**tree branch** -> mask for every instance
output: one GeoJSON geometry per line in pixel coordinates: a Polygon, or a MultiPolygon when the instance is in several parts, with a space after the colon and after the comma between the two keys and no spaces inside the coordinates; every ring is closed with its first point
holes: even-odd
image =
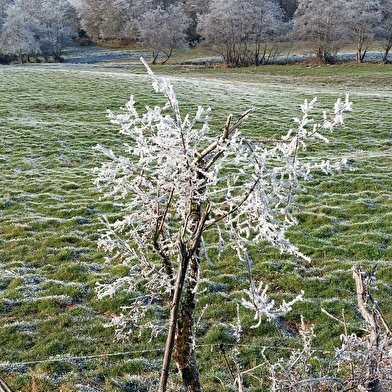
{"type": "Polygon", "coordinates": [[[246,201],[255,188],[260,179],[261,178],[257,178],[251,188],[241,201],[234,207],[227,212],[216,219],[212,222],[208,224],[205,228],[206,229],[207,229],[214,225],[218,222],[231,215],[241,207],[246,201]]]}
{"type": "Polygon", "coordinates": [[[209,227],[208,225],[206,228],[205,223],[209,216],[212,207],[209,203],[206,209],[206,210],[202,215],[198,223],[197,229],[193,235],[193,243],[188,252],[190,256],[191,255],[196,251],[199,245],[200,241],[203,231],[209,227]]]}
{"type": "MultiPolygon", "coordinates": [[[[167,254],[164,248],[159,244],[158,240],[159,236],[163,236],[163,228],[172,199],[173,197],[174,189],[173,187],[170,193],[169,198],[164,211],[162,215],[159,215],[159,210],[158,211],[158,219],[157,217],[155,232],[152,240],[153,246],[156,252],[161,256],[164,269],[165,272],[169,278],[170,282],[173,283],[174,281],[174,276],[172,263],[170,258],[167,254]]],[[[170,300],[173,296],[173,289],[171,289],[170,294],[170,300]]],[[[157,208],[159,209],[159,203],[157,208]]]]}
{"type": "MultiPolygon", "coordinates": [[[[220,138],[222,140],[226,140],[234,130],[238,128],[247,117],[247,115],[254,109],[249,109],[241,115],[239,119],[231,126],[230,126],[232,118],[232,114],[229,115],[226,121],[226,123],[220,138]]],[[[196,165],[203,159],[219,145],[219,139],[212,143],[200,153],[197,153],[195,158],[193,162],[196,165]]],[[[211,158],[209,162],[203,167],[207,170],[218,158],[221,154],[221,151],[216,156],[211,158]]]]}

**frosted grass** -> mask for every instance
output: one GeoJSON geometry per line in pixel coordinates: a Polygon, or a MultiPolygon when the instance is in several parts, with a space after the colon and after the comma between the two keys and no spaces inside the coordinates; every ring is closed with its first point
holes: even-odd
{"type": "MultiPolygon", "coordinates": [[[[124,141],[106,118],[106,108],[118,112],[132,93],[140,106],[162,103],[159,98],[150,96],[152,89],[142,68],[114,68],[86,65],[75,67],[61,65],[0,68],[0,91],[2,98],[0,109],[0,309],[1,369],[12,375],[35,371],[45,373],[45,364],[27,365],[12,364],[35,359],[34,346],[49,354],[43,360],[76,352],[81,355],[100,354],[130,349],[146,349],[144,341],[125,347],[112,341],[112,332],[101,327],[127,298],[119,299],[117,304],[97,303],[92,294],[96,282],[126,273],[121,266],[105,266],[102,255],[96,249],[97,231],[100,227],[99,217],[104,213],[114,217],[124,206],[101,202],[92,185],[93,176],[91,169],[103,161],[91,148],[99,143],[116,150],[124,141]],[[52,331],[42,330],[49,320],[53,323],[53,340],[60,336],[65,348],[57,347],[53,353],[46,338],[52,331]],[[60,294],[61,290],[74,290],[72,295],[60,294]]],[[[390,174],[392,166],[392,113],[391,72],[361,71],[351,77],[333,72],[327,75],[311,74],[312,70],[287,71],[287,75],[261,74],[257,71],[199,71],[195,74],[179,69],[177,73],[168,75],[184,110],[193,113],[198,105],[212,108],[214,130],[220,130],[229,113],[239,114],[253,106],[256,110],[243,130],[250,138],[274,138],[292,125],[292,117],[298,116],[299,106],[305,98],[319,97],[320,108],[328,108],[337,97],[349,92],[355,110],[346,120],[346,128],[330,136],[330,144],[314,158],[351,159],[357,170],[332,177],[316,176],[308,185],[309,191],[300,198],[304,211],[298,217],[302,223],[292,231],[293,242],[303,244],[300,249],[314,258],[312,264],[301,265],[295,260],[283,258],[263,245],[255,244],[256,265],[262,278],[271,282],[276,296],[288,296],[295,285],[323,283],[323,290],[329,289],[331,278],[336,291],[340,289],[334,278],[350,279],[350,266],[359,262],[369,266],[379,262],[379,303],[383,309],[391,305],[392,289],[390,285],[392,185],[390,174]]],[[[219,295],[219,318],[230,319],[230,303],[220,290],[245,283],[237,262],[228,256],[226,263],[205,267],[205,289],[200,298],[201,303],[210,304],[219,295]]],[[[142,385],[147,381],[136,375],[109,375],[110,371],[121,363],[112,358],[104,371],[101,364],[90,361],[88,370],[84,370],[84,364],[71,363],[79,370],[83,370],[83,376],[56,370],[51,383],[71,382],[75,390],[104,390],[87,385],[99,374],[107,379],[111,389],[133,383],[142,385]]],[[[343,287],[344,299],[332,291],[331,298],[308,297],[296,311],[315,317],[305,306],[310,303],[314,312],[322,305],[337,314],[353,300],[350,293],[343,287]]],[[[200,321],[205,331],[214,323],[217,310],[210,305],[200,321]]],[[[211,365],[210,375],[222,368],[219,360],[210,363],[210,348],[202,358],[211,365]]]]}

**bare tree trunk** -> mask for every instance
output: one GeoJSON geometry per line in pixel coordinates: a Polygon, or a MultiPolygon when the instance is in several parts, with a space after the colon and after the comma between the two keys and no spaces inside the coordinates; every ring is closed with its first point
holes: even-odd
{"type": "Polygon", "coordinates": [[[168,50],[170,51],[164,51],[165,56],[166,54],[166,59],[162,61],[162,63],[160,64],[164,65],[165,65],[165,64],[171,57],[173,52],[173,48],[172,47],[168,50]]]}
{"type": "Polygon", "coordinates": [[[353,270],[353,275],[356,285],[358,308],[367,325],[369,330],[368,343],[368,353],[367,380],[365,387],[369,392],[379,392],[381,389],[381,384],[378,375],[378,359],[379,343],[380,329],[378,321],[377,311],[369,305],[369,299],[371,302],[371,295],[369,290],[372,277],[363,272],[360,266],[355,266],[353,270]]]}
{"type": "MultiPolygon", "coordinates": [[[[210,208],[209,205],[203,215],[201,204],[196,201],[192,201],[187,221],[190,226],[185,226],[192,231],[191,239],[187,246],[181,239],[179,242],[179,266],[171,308],[169,327],[169,331],[166,344],[163,364],[159,389],[159,392],[165,392],[168,378],[170,361],[173,353],[173,358],[182,377],[183,384],[186,392],[201,392],[199,372],[196,359],[195,350],[194,333],[193,329],[195,321],[194,313],[196,308],[197,284],[198,284],[200,269],[200,242],[204,225],[209,213],[210,208]]],[[[198,192],[204,192],[203,186],[201,186],[198,192]]]]}
{"type": "Polygon", "coordinates": [[[388,57],[389,53],[392,48],[392,35],[391,35],[388,41],[388,42],[385,47],[385,51],[383,55],[383,60],[382,58],[383,63],[387,64],[388,62],[388,57]]]}
{"type": "MultiPolygon", "coordinates": [[[[202,206],[197,199],[197,193],[191,203],[188,218],[189,224],[189,228],[192,232],[191,241],[185,257],[188,257],[186,282],[185,291],[181,301],[180,309],[177,322],[177,333],[175,341],[173,360],[174,360],[181,375],[184,387],[186,392],[201,392],[200,378],[195,353],[195,340],[194,335],[195,313],[197,298],[197,285],[199,280],[200,266],[200,242],[202,230],[205,220],[208,215],[208,209],[202,216],[202,206]]],[[[205,190],[202,185],[196,192],[202,194],[205,190]]],[[[203,179],[203,174],[199,173],[200,179],[203,179]]]]}
{"type": "Polygon", "coordinates": [[[169,369],[173,350],[174,344],[176,338],[177,322],[181,298],[185,281],[186,273],[189,262],[184,244],[179,243],[179,263],[177,277],[173,297],[171,304],[169,325],[169,329],[167,337],[161,374],[158,392],[165,392],[169,374],[169,369]]]}
{"type": "Polygon", "coordinates": [[[195,350],[194,332],[193,328],[195,323],[195,319],[194,315],[196,307],[196,288],[198,280],[199,270],[199,260],[197,255],[194,255],[189,262],[188,274],[184,296],[182,302],[177,324],[177,333],[174,351],[173,359],[176,363],[182,378],[185,391],[190,392],[201,392],[199,372],[196,359],[195,350]]]}
{"type": "Polygon", "coordinates": [[[166,344],[160,382],[158,391],[162,392],[166,391],[169,372],[169,368],[174,347],[173,359],[176,363],[181,375],[185,390],[191,392],[201,392],[201,387],[195,353],[193,329],[194,323],[194,313],[196,306],[196,291],[197,279],[199,272],[199,264],[197,256],[189,259],[186,248],[182,247],[180,251],[180,264],[176,283],[176,287],[172,303],[169,326],[169,330],[166,344]],[[183,287],[187,270],[188,274],[185,292],[182,301],[183,287]]]}
{"type": "Polygon", "coordinates": [[[157,60],[159,53],[160,52],[157,52],[153,51],[152,54],[151,64],[156,65],[157,60]]]}

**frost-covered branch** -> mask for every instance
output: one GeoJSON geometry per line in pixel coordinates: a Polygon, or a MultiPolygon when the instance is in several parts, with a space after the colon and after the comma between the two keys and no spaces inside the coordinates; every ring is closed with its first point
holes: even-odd
{"type": "Polygon", "coordinates": [[[254,318],[258,320],[257,324],[250,328],[256,328],[260,326],[263,317],[267,318],[268,321],[284,316],[292,310],[292,306],[297,302],[302,300],[304,292],[303,291],[292,300],[288,302],[283,300],[280,306],[276,307],[274,300],[268,297],[267,293],[268,285],[264,285],[264,283],[260,282],[257,288],[252,280],[250,290],[244,290],[243,292],[248,295],[250,301],[243,298],[241,302],[244,307],[251,310],[256,314],[254,318]]]}

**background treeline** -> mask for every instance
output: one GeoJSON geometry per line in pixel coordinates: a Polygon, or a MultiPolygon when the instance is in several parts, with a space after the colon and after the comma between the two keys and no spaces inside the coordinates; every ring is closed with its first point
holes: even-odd
{"type": "Polygon", "coordinates": [[[17,60],[21,62],[30,61],[30,58],[39,56],[46,60],[53,59],[58,62],[61,58],[62,52],[65,46],[69,45],[72,39],[80,29],[80,22],[79,15],[76,8],[67,0],[0,0],[0,56],[3,61],[17,60]]]}
{"type": "Polygon", "coordinates": [[[173,50],[201,44],[217,53],[230,66],[258,65],[269,62],[279,51],[278,42],[305,42],[308,53],[325,62],[332,61],[339,51],[348,45],[354,45],[357,60],[362,61],[376,39],[378,44],[377,50],[382,53],[380,58],[386,63],[392,44],[392,0],[348,0],[344,2],[334,0],[162,0],[0,0],[0,53],[3,60],[29,61],[31,57],[60,60],[63,49],[72,41],[81,43],[114,42],[123,44],[138,43],[151,52],[153,63],[159,58],[163,63],[172,55],[173,50]]]}

